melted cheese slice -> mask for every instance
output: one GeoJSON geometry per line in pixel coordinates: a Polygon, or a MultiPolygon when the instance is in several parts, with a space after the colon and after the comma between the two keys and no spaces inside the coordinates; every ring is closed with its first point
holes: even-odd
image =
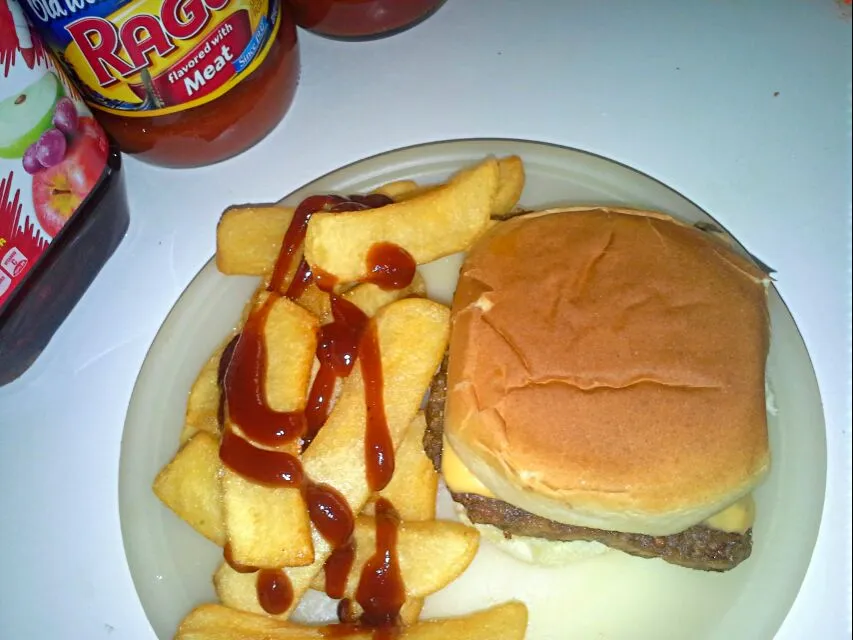
{"type": "Polygon", "coordinates": [[[497,497],[471,473],[448,443],[444,437],[442,455],[442,474],[449,489],[454,493],[470,493],[492,498],[497,497]]]}
{"type": "Polygon", "coordinates": [[[705,520],[703,524],[711,528],[727,532],[736,533],[744,533],[753,526],[755,513],[755,505],[753,497],[749,494],[735,503],[718,513],[705,520]]]}
{"type": "MultiPolygon", "coordinates": [[[[445,437],[443,442],[442,465],[442,473],[446,484],[453,493],[470,493],[492,498],[497,498],[485,485],[473,475],[450,446],[445,437]]],[[[733,533],[744,533],[754,524],[755,506],[752,495],[748,495],[704,521],[704,525],[717,530],[733,533]]]]}

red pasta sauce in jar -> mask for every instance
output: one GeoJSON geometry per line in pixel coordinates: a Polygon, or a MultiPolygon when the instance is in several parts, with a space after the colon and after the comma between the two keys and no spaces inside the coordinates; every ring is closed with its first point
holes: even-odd
{"type": "Polygon", "coordinates": [[[291,8],[298,25],[319,35],[341,40],[364,40],[384,37],[392,35],[416,25],[431,15],[443,4],[444,0],[286,0],[291,8]]]}
{"type": "Polygon", "coordinates": [[[20,0],[30,20],[70,76],[74,78],[99,121],[123,151],[153,164],[174,167],[190,167],[216,163],[246,150],[266,136],[285,115],[293,99],[300,69],[295,24],[279,0],[83,0],[58,3],[53,0],[20,0]]]}

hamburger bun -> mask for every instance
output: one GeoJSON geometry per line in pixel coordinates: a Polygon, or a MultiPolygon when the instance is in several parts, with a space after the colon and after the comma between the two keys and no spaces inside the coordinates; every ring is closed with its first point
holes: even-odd
{"type": "Polygon", "coordinates": [[[738,501],[759,483],[769,468],[765,394],[765,365],[769,344],[769,319],[766,302],[767,276],[750,261],[715,237],[659,213],[627,209],[576,207],[523,215],[496,225],[472,248],[463,265],[453,303],[445,426],[447,441],[470,472],[499,499],[552,521],[589,528],[662,536],[681,532],[738,501]]]}

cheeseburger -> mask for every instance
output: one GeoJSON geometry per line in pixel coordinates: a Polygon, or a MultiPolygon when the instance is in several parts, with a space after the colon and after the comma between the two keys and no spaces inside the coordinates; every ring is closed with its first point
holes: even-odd
{"type": "Polygon", "coordinates": [[[453,324],[446,366],[435,379],[428,408],[429,430],[424,442],[465,518],[511,553],[534,563],[552,563],[610,548],[695,569],[726,571],[750,556],[754,508],[751,493],[769,470],[765,395],[765,364],[769,343],[769,321],[766,300],[767,274],[714,236],[659,213],[607,208],[570,208],[526,214],[497,224],[472,248],[463,265],[452,308],[453,324]]]}

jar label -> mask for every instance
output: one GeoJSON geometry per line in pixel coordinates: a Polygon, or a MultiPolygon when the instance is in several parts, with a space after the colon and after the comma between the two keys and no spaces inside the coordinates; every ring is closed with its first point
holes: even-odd
{"type": "Polygon", "coordinates": [[[124,116],[150,117],[180,111],[212,101],[227,92],[260,65],[271,47],[281,18],[278,0],[20,0],[28,15],[49,46],[77,80],[90,104],[102,110],[124,116]]]}
{"type": "Polygon", "coordinates": [[[83,100],[63,71],[54,64],[37,35],[31,32],[18,0],[0,0],[0,310],[98,183],[105,171],[109,147],[105,133],[92,117],[83,100]]]}

